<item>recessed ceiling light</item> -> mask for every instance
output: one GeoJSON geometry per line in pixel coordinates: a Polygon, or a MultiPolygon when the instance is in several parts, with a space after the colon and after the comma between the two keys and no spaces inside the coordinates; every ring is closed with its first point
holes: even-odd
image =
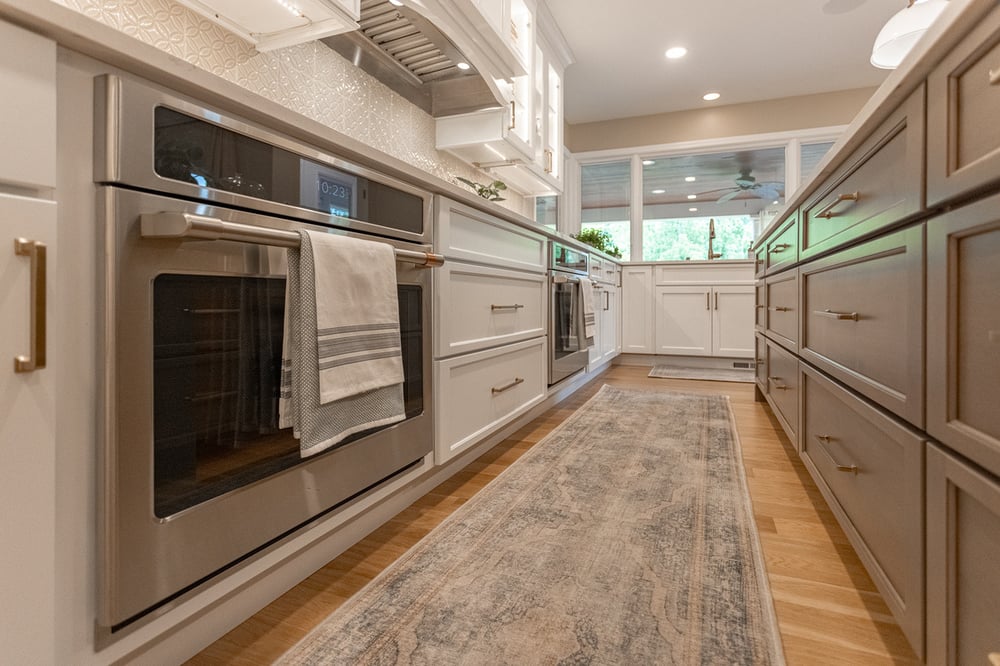
{"type": "Polygon", "coordinates": [[[665,190],[663,189],[654,189],[650,192],[652,192],[652,194],[661,194],[665,193],[665,190]]]}
{"type": "Polygon", "coordinates": [[[774,206],[775,205],[779,204],[779,202],[780,201],[776,200],[774,201],[773,202],[774,206]]]}
{"type": "Polygon", "coordinates": [[[697,195],[695,194],[690,194],[686,196],[690,200],[692,200],[697,198],[697,195]]]}
{"type": "Polygon", "coordinates": [[[697,212],[698,208],[694,207],[690,207],[692,208],[689,208],[689,212],[697,212]]]}
{"type": "Polygon", "coordinates": [[[717,92],[710,92],[703,95],[703,100],[708,101],[713,101],[719,99],[721,96],[721,94],[717,92]]]}
{"type": "Polygon", "coordinates": [[[390,4],[397,6],[403,6],[403,1],[401,0],[389,0],[390,4]]]}
{"type": "Polygon", "coordinates": [[[683,57],[687,54],[687,50],[685,47],[677,46],[678,47],[673,47],[667,50],[665,54],[668,59],[678,59],[683,57]]]}
{"type": "Polygon", "coordinates": [[[687,176],[689,177],[685,177],[685,181],[688,182],[694,182],[696,181],[696,177],[694,176],[687,176]]]}
{"type": "Polygon", "coordinates": [[[458,62],[457,64],[456,62],[456,67],[461,70],[469,70],[471,67],[468,63],[464,62],[458,62]]]}
{"type": "Polygon", "coordinates": [[[643,160],[642,163],[645,166],[650,166],[656,163],[655,162],[654,160],[643,160]]]}

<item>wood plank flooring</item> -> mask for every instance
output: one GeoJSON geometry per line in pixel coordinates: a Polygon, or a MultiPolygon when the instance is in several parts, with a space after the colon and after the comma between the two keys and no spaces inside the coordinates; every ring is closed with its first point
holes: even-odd
{"type": "Polygon", "coordinates": [[[620,387],[730,395],[787,661],[789,664],[902,664],[919,663],[881,597],[786,437],[765,404],[755,402],[753,384],[647,378],[649,367],[615,366],[556,407],[543,414],[403,511],[359,543],[187,662],[194,666],[225,664],[258,665],[271,663],[298,640],[589,399],[604,383],[620,387]]]}

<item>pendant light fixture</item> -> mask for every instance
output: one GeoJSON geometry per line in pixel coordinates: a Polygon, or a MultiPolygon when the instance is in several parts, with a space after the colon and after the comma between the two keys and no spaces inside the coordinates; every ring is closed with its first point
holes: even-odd
{"type": "Polygon", "coordinates": [[[875,40],[870,61],[873,66],[884,69],[895,69],[909,52],[922,35],[934,22],[947,5],[947,0],[909,0],[908,6],[893,15],[881,30],[875,40]]]}

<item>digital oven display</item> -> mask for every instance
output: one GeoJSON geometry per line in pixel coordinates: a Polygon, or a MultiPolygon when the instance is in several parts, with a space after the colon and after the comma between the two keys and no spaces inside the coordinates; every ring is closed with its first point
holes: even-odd
{"type": "Polygon", "coordinates": [[[331,178],[328,174],[320,173],[318,177],[317,189],[319,209],[334,215],[342,217],[354,217],[353,197],[354,193],[353,183],[348,184],[339,179],[331,178]]]}

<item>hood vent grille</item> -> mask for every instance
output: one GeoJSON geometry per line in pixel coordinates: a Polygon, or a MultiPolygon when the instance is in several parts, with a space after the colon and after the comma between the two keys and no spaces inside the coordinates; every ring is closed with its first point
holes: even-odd
{"type": "Polygon", "coordinates": [[[358,31],[335,35],[321,40],[325,44],[425,111],[435,116],[450,115],[498,106],[499,102],[474,68],[463,70],[457,67],[458,62],[468,62],[460,50],[435,26],[423,16],[407,6],[396,6],[385,0],[362,0],[358,31]]]}

